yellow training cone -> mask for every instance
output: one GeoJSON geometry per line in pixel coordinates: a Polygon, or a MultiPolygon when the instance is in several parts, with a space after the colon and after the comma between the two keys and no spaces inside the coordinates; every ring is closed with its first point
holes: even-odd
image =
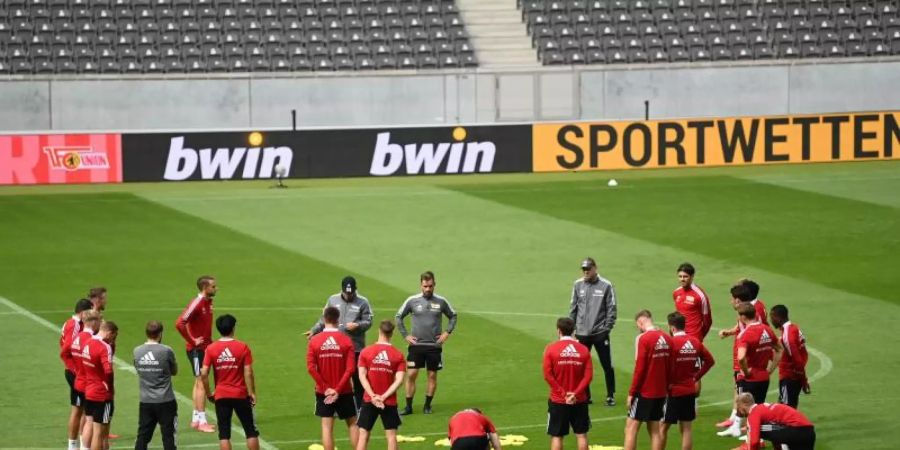
{"type": "Polygon", "coordinates": [[[623,447],[619,446],[614,446],[594,445],[590,445],[589,450],[623,450],[623,447]]]}
{"type": "Polygon", "coordinates": [[[446,438],[435,441],[434,446],[439,446],[450,447],[451,445],[450,439],[446,438]]]}
{"type": "Polygon", "coordinates": [[[425,437],[421,436],[409,436],[397,435],[397,441],[400,442],[421,442],[425,441],[425,437]]]}

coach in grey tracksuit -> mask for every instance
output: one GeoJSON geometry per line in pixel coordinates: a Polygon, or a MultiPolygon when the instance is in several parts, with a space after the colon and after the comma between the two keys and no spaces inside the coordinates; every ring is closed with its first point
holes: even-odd
{"type": "Polygon", "coordinates": [[[435,283],[434,273],[427,271],[420,276],[421,294],[411,295],[401,306],[395,317],[397,327],[404,339],[409,343],[407,361],[406,406],[399,414],[403,415],[412,414],[412,403],[416,388],[416,380],[419,369],[427,368],[428,380],[423,413],[431,414],[431,403],[437,386],[437,372],[443,368],[442,357],[443,344],[454,330],[457,322],[457,314],[446,299],[434,293],[435,283]],[[412,333],[407,330],[403,321],[407,315],[411,315],[412,333]],[[446,316],[448,319],[447,330],[442,329],[442,316],[446,316]]]}
{"type": "MultiPolygon", "coordinates": [[[[368,299],[358,294],[356,281],[354,277],[348,276],[341,281],[341,292],[329,297],[324,308],[331,306],[337,308],[340,312],[338,329],[349,336],[354,344],[356,361],[358,362],[360,353],[366,345],[365,332],[372,327],[373,314],[368,299]]],[[[364,390],[359,380],[358,372],[354,370],[352,378],[357,409],[362,406],[364,390]]],[[[321,316],[318,321],[306,335],[310,336],[317,334],[324,330],[324,322],[321,316]]]]}
{"type": "Polygon", "coordinates": [[[176,450],[175,436],[177,424],[177,405],[172,386],[171,376],[177,374],[177,365],[174,352],[171,347],[161,344],[163,325],[157,321],[149,321],[146,327],[147,342],[135,348],[133,361],[139,380],[140,393],[139,424],[135,446],[136,450],[146,450],[158,423],[159,424],[164,450],[176,450]]]}
{"type": "MultiPolygon", "coordinates": [[[[615,406],[615,377],[611,359],[610,342],[610,333],[615,325],[617,317],[617,307],[614,286],[607,280],[598,276],[596,262],[591,258],[586,258],[582,263],[581,268],[584,276],[574,282],[570,304],[569,317],[575,321],[576,326],[575,335],[578,341],[590,349],[595,346],[604,371],[607,393],[606,405],[615,406]]],[[[588,389],[588,399],[591,399],[590,387],[588,389]]]]}

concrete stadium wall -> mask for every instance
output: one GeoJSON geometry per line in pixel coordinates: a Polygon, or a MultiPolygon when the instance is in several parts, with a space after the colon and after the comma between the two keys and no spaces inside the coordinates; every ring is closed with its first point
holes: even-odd
{"type": "Polygon", "coordinates": [[[651,118],[788,114],[900,109],[900,92],[895,88],[900,76],[900,58],[884,60],[829,61],[736,65],[573,67],[514,72],[465,71],[442,73],[347,74],[308,76],[211,76],[202,78],[124,77],[68,78],[0,78],[0,132],[31,131],[257,129],[289,128],[291,110],[296,109],[298,127],[388,126],[491,123],[566,120],[640,119],[644,114],[644,100],[649,101],[651,118]]]}

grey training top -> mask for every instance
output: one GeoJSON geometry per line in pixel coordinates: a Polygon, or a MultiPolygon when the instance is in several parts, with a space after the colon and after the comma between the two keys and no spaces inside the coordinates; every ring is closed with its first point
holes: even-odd
{"type": "MultiPolygon", "coordinates": [[[[373,313],[368,300],[359,294],[350,302],[345,301],[339,292],[329,297],[326,303],[325,307],[332,306],[338,308],[340,312],[339,324],[338,329],[349,336],[354,344],[355,352],[359,352],[366,346],[365,335],[366,331],[371,327],[373,318],[373,313]],[[346,323],[356,322],[358,326],[355,330],[349,331],[346,328],[346,323]]],[[[319,321],[310,330],[312,335],[316,335],[324,330],[324,321],[320,315],[319,321]]]]}
{"type": "Polygon", "coordinates": [[[174,352],[171,347],[158,343],[146,343],[134,348],[134,365],[139,378],[140,394],[140,403],[162,403],[174,401],[175,397],[172,387],[171,376],[177,374],[177,366],[174,352]]]}
{"type": "Polygon", "coordinates": [[[397,327],[404,338],[409,335],[403,321],[406,316],[411,314],[412,335],[417,338],[417,345],[438,345],[436,339],[442,332],[442,315],[446,315],[448,319],[447,332],[452,333],[456,326],[458,315],[446,299],[436,294],[429,299],[420,294],[409,296],[400,308],[396,316],[397,327]]]}
{"type": "Polygon", "coordinates": [[[577,279],[574,283],[571,299],[569,317],[575,321],[576,327],[575,336],[587,336],[610,332],[615,325],[617,317],[617,305],[614,287],[608,280],[598,276],[593,283],[587,282],[582,278],[577,279]]]}

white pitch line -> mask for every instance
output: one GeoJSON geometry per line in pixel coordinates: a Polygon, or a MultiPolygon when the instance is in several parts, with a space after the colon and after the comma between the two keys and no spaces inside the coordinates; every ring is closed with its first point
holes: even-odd
{"type": "MultiPolygon", "coordinates": [[[[50,330],[58,333],[61,328],[57,326],[4,297],[0,296],[0,303],[8,307],[19,314],[26,317],[50,330]]],[[[114,357],[114,362],[119,369],[137,375],[134,367],[117,357],[114,357]]],[[[176,399],[186,405],[193,407],[193,401],[175,390],[176,399]]],[[[260,438],[259,443],[262,448],[269,450],[278,450],[276,447],[260,438]]],[[[242,429],[235,427],[234,431],[240,435],[246,437],[242,429]]]]}

